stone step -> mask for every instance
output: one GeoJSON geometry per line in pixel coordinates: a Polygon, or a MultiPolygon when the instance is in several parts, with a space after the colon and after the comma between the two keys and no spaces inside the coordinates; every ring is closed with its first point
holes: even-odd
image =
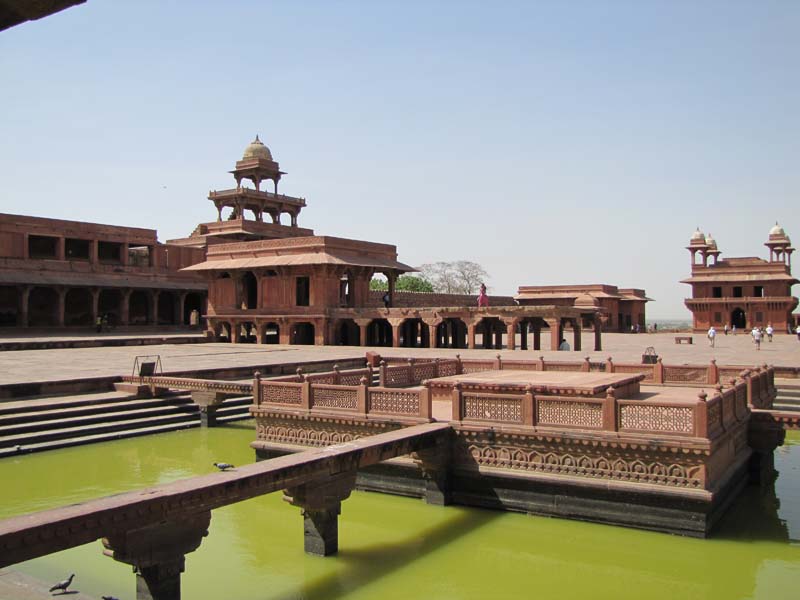
{"type": "Polygon", "coordinates": [[[50,441],[63,440],[74,437],[84,437],[99,434],[116,432],[150,426],[184,423],[199,423],[199,419],[196,413],[182,412],[175,412],[172,414],[149,418],[130,419],[113,423],[101,423],[64,428],[52,429],[45,431],[14,434],[0,436],[0,448],[21,445],[24,449],[30,444],[36,444],[50,441]]]}
{"type": "Polygon", "coordinates": [[[0,416],[5,415],[46,410],[52,407],[69,408],[73,407],[98,405],[116,402],[123,402],[136,398],[131,394],[112,391],[72,395],[66,395],[35,397],[0,402],[0,416]]]}
{"type": "Polygon", "coordinates": [[[773,410],[777,410],[791,412],[800,412],[800,404],[787,404],[783,403],[775,402],[772,408],[773,410]]]}
{"type": "Polygon", "coordinates": [[[137,410],[162,406],[167,402],[172,405],[180,405],[191,404],[191,399],[187,397],[174,396],[169,398],[126,399],[119,401],[115,400],[105,403],[91,403],[65,407],[59,405],[49,406],[41,410],[8,414],[0,414],[0,428],[11,425],[19,425],[50,420],[54,417],[61,419],[77,417],[98,415],[137,410]]]}
{"type": "Polygon", "coordinates": [[[19,452],[13,447],[0,448],[0,458],[14,456],[22,453],[37,452],[87,444],[161,433],[196,427],[200,426],[199,418],[194,420],[176,423],[158,424],[151,424],[141,427],[84,435],[78,435],[60,439],[29,443],[19,452]]]}
{"type": "Polygon", "coordinates": [[[779,396],[775,398],[774,403],[781,403],[791,405],[796,405],[800,406],[800,398],[788,397],[783,397],[779,396]]]}
{"type": "Polygon", "coordinates": [[[7,435],[46,431],[91,425],[146,418],[152,418],[172,415],[177,413],[186,414],[197,414],[198,410],[195,405],[185,402],[174,404],[162,401],[154,406],[140,407],[125,407],[123,411],[118,409],[112,412],[102,412],[70,416],[62,415],[60,411],[48,411],[44,413],[38,413],[42,418],[26,422],[7,424],[0,421],[0,440],[7,435]]]}

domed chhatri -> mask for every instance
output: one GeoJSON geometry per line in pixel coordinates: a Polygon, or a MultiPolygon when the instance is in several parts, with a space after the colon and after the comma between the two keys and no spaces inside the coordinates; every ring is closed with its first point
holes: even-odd
{"type": "Polygon", "coordinates": [[[256,135],[255,139],[247,146],[243,154],[242,160],[261,159],[273,161],[273,158],[269,149],[260,140],[258,135],[256,135]]]}
{"type": "Polygon", "coordinates": [[[574,302],[574,306],[579,307],[599,307],[600,303],[598,299],[594,296],[588,293],[584,293],[577,296],[574,302]]]}
{"type": "Polygon", "coordinates": [[[786,235],[784,229],[778,224],[777,220],[775,224],[771,229],[770,228],[769,235],[770,237],[774,236],[778,236],[783,237],[786,235]]]}
{"type": "Polygon", "coordinates": [[[717,249],[717,246],[716,242],[710,233],[705,237],[705,244],[711,249],[717,249]]]}
{"type": "Polygon", "coordinates": [[[691,245],[698,245],[706,243],[706,237],[704,233],[698,227],[691,237],[690,242],[691,245]]]}

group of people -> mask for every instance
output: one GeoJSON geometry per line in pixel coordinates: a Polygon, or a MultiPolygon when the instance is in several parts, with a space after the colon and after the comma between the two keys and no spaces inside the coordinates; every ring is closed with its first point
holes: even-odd
{"type": "Polygon", "coordinates": [[[106,313],[102,315],[98,314],[95,320],[96,333],[100,333],[104,330],[108,331],[109,327],[109,315],[110,314],[106,313]]]}
{"type": "MultiPolygon", "coordinates": [[[[773,342],[774,329],[770,323],[765,328],[761,326],[754,326],[750,333],[756,346],[756,350],[760,350],[761,341],[766,337],[769,342],[773,342]]],[[[715,347],[716,330],[712,325],[707,332],[710,347],[715,347]]],[[[725,335],[728,335],[729,329],[727,323],[724,327],[724,331],[725,335]]],[[[800,326],[798,326],[796,330],[799,342],[800,340],[800,326]]],[[[734,336],[736,332],[735,324],[732,329],[734,336]]],[[[789,333],[791,333],[791,325],[789,328],[789,333]]]]}

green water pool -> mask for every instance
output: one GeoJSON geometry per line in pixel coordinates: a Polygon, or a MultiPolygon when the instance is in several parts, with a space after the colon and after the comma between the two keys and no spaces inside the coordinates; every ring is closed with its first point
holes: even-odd
{"type": "MultiPolygon", "coordinates": [[[[433,598],[438,599],[537,598],[775,600],[800,598],[800,435],[790,432],[786,445],[776,450],[776,467],[780,474],[773,491],[750,487],[727,515],[711,539],[699,540],[596,524],[459,507],[432,507],[420,500],[357,492],[343,503],[339,529],[339,555],[326,558],[304,555],[301,512],[273,494],[213,511],[210,533],[196,552],[187,555],[182,584],[184,600],[241,599],[433,598]]],[[[209,430],[190,430],[0,460],[0,518],[211,472],[215,460],[243,464],[255,460],[248,443],[255,437],[252,423],[246,422],[209,430]]],[[[100,541],[17,565],[16,569],[49,582],[76,572],[75,588],[92,596],[113,595],[123,600],[135,597],[132,568],[102,555],[100,541]]]]}

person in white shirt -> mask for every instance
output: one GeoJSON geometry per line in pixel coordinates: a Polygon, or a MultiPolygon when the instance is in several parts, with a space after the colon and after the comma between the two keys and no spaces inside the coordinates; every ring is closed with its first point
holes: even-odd
{"type": "Polygon", "coordinates": [[[766,330],[767,337],[769,342],[773,342],[772,341],[774,330],[770,323],[769,325],[768,323],[766,330]]]}
{"type": "Polygon", "coordinates": [[[762,337],[761,331],[758,327],[754,327],[752,330],[751,334],[753,338],[756,345],[757,350],[760,350],[760,345],[762,337]]]}
{"type": "Polygon", "coordinates": [[[570,346],[566,340],[562,338],[561,342],[558,349],[560,351],[570,351],[570,346]]]}
{"type": "Polygon", "coordinates": [[[716,332],[715,327],[711,326],[708,331],[707,336],[708,336],[709,342],[710,347],[715,347],[715,340],[716,332]]]}

